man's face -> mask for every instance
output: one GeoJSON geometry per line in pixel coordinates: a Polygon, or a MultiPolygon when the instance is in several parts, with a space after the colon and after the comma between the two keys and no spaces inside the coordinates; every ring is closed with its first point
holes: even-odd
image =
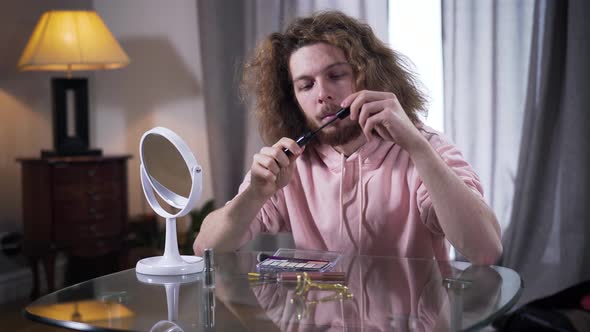
{"type": "MultiPolygon", "coordinates": [[[[349,95],[355,92],[355,81],[352,68],[346,59],[344,53],[341,49],[325,43],[317,43],[300,48],[291,54],[289,61],[289,67],[293,84],[295,96],[300,107],[304,113],[308,126],[313,130],[318,128],[323,124],[331,120],[340,109],[340,103],[349,95]]],[[[347,118],[336,121],[322,130],[319,134],[319,139],[322,143],[333,145],[342,145],[359,136],[362,132],[358,123],[347,118]]]]}

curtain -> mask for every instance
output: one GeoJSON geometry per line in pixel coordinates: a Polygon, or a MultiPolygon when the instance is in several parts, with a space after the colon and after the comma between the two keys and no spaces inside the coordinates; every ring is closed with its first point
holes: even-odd
{"type": "Polygon", "coordinates": [[[239,102],[238,87],[239,80],[236,74],[244,56],[245,42],[242,33],[245,23],[243,14],[247,1],[217,0],[214,1],[197,1],[197,17],[198,29],[201,47],[201,58],[203,74],[203,89],[206,113],[206,124],[209,146],[209,153],[214,199],[217,206],[223,205],[232,195],[243,177],[244,152],[246,148],[245,139],[247,132],[247,116],[245,107],[239,102]]]}
{"type": "Polygon", "coordinates": [[[505,252],[502,264],[521,273],[525,286],[520,304],[555,292],[584,280],[590,279],[590,211],[588,207],[588,190],[590,186],[590,149],[587,144],[590,140],[590,46],[588,36],[590,25],[587,18],[590,14],[590,3],[584,0],[566,1],[538,0],[536,4],[534,14],[534,24],[527,92],[527,99],[512,218],[512,222],[503,239],[505,252]]]}
{"type": "Polygon", "coordinates": [[[369,1],[321,0],[284,0],[280,1],[270,0],[211,0],[197,2],[199,34],[202,52],[202,62],[207,123],[215,201],[217,206],[223,205],[237,193],[238,188],[251,164],[253,155],[260,150],[262,144],[258,134],[256,121],[250,112],[251,104],[240,100],[238,93],[241,65],[259,40],[272,32],[282,31],[284,26],[295,17],[307,15],[319,10],[330,9],[340,10],[370,24],[382,40],[387,41],[387,0],[369,1]]]}
{"type": "Polygon", "coordinates": [[[484,197],[495,212],[503,230],[507,227],[510,219],[519,145],[523,120],[534,1],[530,0],[442,0],[444,105],[445,134],[449,136],[463,152],[466,159],[479,174],[484,188],[484,197]]]}

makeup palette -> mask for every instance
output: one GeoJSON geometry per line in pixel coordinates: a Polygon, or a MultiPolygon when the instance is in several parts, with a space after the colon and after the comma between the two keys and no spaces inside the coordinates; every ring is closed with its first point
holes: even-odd
{"type": "Polygon", "coordinates": [[[312,259],[296,258],[276,256],[270,256],[257,264],[257,270],[262,271],[323,271],[329,267],[331,262],[322,260],[312,259]]]}

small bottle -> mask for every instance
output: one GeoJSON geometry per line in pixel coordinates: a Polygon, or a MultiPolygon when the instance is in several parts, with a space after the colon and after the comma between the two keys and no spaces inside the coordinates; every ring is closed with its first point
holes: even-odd
{"type": "Polygon", "coordinates": [[[215,315],[216,305],[215,288],[207,287],[202,289],[203,295],[202,309],[203,315],[203,320],[205,331],[211,331],[215,326],[215,315]]]}
{"type": "Polygon", "coordinates": [[[208,248],[204,250],[204,269],[205,287],[211,288],[215,287],[214,270],[213,263],[214,265],[213,256],[213,249],[209,248],[208,248]]]}

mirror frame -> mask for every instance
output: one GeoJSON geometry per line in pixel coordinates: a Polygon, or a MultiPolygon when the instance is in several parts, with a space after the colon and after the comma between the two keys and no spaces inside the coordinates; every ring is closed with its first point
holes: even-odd
{"type": "Polygon", "coordinates": [[[189,213],[195,206],[202,193],[202,170],[188,146],[177,134],[167,128],[156,127],[144,132],[140,142],[140,175],[143,191],[154,212],[166,219],[166,235],[164,252],[163,256],[150,257],[142,259],[136,263],[136,273],[140,274],[166,276],[175,275],[184,275],[202,272],[204,267],[203,258],[192,255],[181,256],[178,248],[176,228],[176,219],[189,213]],[[151,176],[144,165],[144,147],[145,139],[150,135],[158,135],[170,142],[180,154],[189,170],[191,185],[189,197],[180,196],[164,186],[151,176]],[[156,194],[160,196],[164,202],[180,210],[175,213],[170,213],[163,208],[157,198],[156,194]]]}
{"type": "Polygon", "coordinates": [[[143,191],[150,205],[157,214],[165,218],[175,218],[186,215],[195,206],[201,195],[202,191],[202,169],[191,151],[187,145],[175,132],[163,127],[156,127],[149,130],[142,135],[140,142],[140,172],[143,191]],[[176,194],[160,183],[150,175],[144,165],[144,146],[145,138],[149,135],[160,135],[169,141],[178,151],[188,167],[192,183],[190,193],[188,198],[176,194]],[[175,208],[180,209],[177,213],[173,214],[165,210],[156,199],[154,191],[158,194],[158,196],[168,204],[175,208]]]}

